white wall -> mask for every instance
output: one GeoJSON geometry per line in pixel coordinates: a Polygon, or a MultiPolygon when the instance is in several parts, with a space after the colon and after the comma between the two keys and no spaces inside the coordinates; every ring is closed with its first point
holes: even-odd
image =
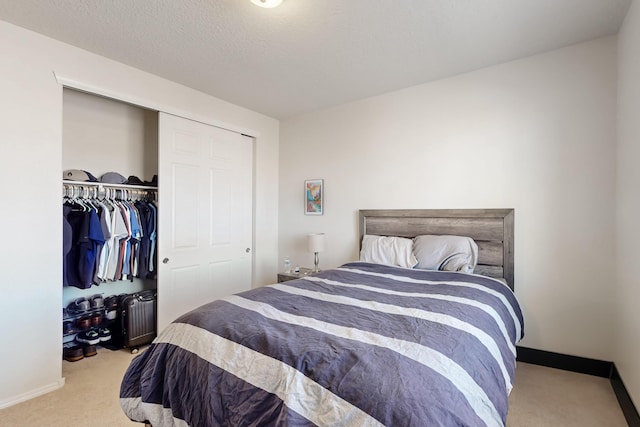
{"type": "Polygon", "coordinates": [[[53,74],[133,103],[144,101],[145,105],[217,124],[257,136],[255,159],[255,208],[256,212],[254,256],[255,262],[255,284],[260,285],[273,280],[277,268],[278,166],[279,125],[278,121],[157,77],[0,21],[0,127],[2,131],[0,165],[0,222],[4,227],[0,256],[2,276],[0,289],[0,409],[62,385],[61,366],[62,287],[61,282],[61,224],[62,120],[63,90],[53,74]]]}
{"type": "Polygon", "coordinates": [[[80,169],[89,171],[99,179],[106,172],[118,172],[126,178],[132,174],[143,180],[151,180],[153,176],[158,173],[158,113],[144,108],[66,88],[63,93],[63,126],[62,165],[63,169],[80,169]]]}
{"type": "Polygon", "coordinates": [[[281,124],[280,159],[280,259],[289,254],[294,264],[311,265],[313,257],[304,247],[306,233],[326,232],[328,250],[321,254],[321,267],[327,268],[358,258],[357,209],[390,208],[515,208],[515,288],[524,310],[526,339],[520,345],[567,354],[611,360],[614,277],[614,222],[616,107],[616,37],[582,44],[286,120],[281,124]],[[326,215],[317,217],[303,215],[303,180],[311,178],[325,178],[326,215]]]}
{"type": "Polygon", "coordinates": [[[640,236],[639,214],[640,210],[640,171],[638,167],[640,156],[640,6],[637,0],[630,7],[619,35],[618,133],[617,218],[617,259],[618,283],[616,307],[617,319],[617,340],[614,360],[627,389],[636,407],[640,409],[640,311],[637,306],[640,301],[640,279],[638,243],[640,236]]]}

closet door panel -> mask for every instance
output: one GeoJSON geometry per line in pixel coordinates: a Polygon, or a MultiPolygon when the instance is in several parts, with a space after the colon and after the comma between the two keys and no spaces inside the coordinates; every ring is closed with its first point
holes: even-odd
{"type": "Polygon", "coordinates": [[[158,247],[160,263],[158,273],[158,328],[162,329],[178,316],[206,302],[251,288],[251,249],[253,233],[252,200],[252,139],[230,131],[166,114],[160,112],[159,125],[159,234],[158,247]]]}
{"type": "Polygon", "coordinates": [[[197,249],[198,245],[199,228],[198,217],[198,210],[193,208],[198,203],[197,192],[193,191],[192,184],[198,181],[198,168],[190,165],[174,164],[172,168],[172,172],[170,185],[172,186],[171,191],[174,195],[174,200],[173,207],[170,218],[173,232],[171,235],[173,248],[189,249],[197,249]]]}
{"type": "Polygon", "coordinates": [[[197,285],[200,281],[199,279],[200,269],[199,265],[185,265],[187,266],[170,269],[168,272],[169,276],[165,278],[166,282],[165,288],[163,294],[165,299],[171,301],[175,300],[177,301],[182,300],[182,304],[192,305],[197,303],[196,293],[197,289],[192,289],[192,287],[197,285]]]}
{"type": "Polygon", "coordinates": [[[211,232],[209,242],[211,246],[231,245],[232,217],[232,207],[231,200],[233,195],[232,180],[231,174],[225,171],[217,170],[210,170],[211,206],[212,211],[210,228],[211,232]]]}

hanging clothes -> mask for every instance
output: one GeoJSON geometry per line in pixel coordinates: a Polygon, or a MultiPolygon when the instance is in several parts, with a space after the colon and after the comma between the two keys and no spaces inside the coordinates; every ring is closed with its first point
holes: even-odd
{"type": "Polygon", "coordinates": [[[62,237],[71,241],[64,241],[63,247],[71,247],[66,253],[63,270],[66,274],[66,278],[62,281],[67,285],[74,286],[84,290],[92,286],[96,263],[97,254],[101,245],[105,242],[98,215],[98,210],[91,204],[72,202],[66,202],[63,208],[63,214],[70,226],[71,234],[67,233],[62,237]]]}
{"type": "Polygon", "coordinates": [[[133,280],[134,277],[151,278],[156,277],[150,271],[155,242],[155,229],[157,208],[149,198],[155,198],[148,190],[137,192],[133,197],[139,200],[126,200],[132,195],[127,191],[107,192],[104,198],[97,198],[97,193],[89,197],[81,191],[79,197],[74,191],[71,196],[66,196],[63,205],[63,285],[87,289],[105,282],[119,280],[133,280]]]}

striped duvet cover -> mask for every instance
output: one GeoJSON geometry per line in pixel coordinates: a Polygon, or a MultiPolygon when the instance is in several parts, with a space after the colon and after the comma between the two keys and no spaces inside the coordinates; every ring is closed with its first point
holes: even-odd
{"type": "Polygon", "coordinates": [[[120,403],[129,419],[149,422],[154,426],[402,426],[504,426],[515,367],[515,345],[523,336],[521,310],[511,290],[499,281],[481,276],[458,273],[404,269],[358,262],[294,281],[263,287],[212,302],[184,315],[167,327],[147,350],[133,360],[122,381],[120,403]]]}

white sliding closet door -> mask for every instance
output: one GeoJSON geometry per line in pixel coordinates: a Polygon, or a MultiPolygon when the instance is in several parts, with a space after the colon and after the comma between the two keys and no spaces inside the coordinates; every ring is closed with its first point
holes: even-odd
{"type": "Polygon", "coordinates": [[[159,121],[158,304],[158,332],[181,314],[223,296],[250,289],[252,281],[252,166],[252,139],[234,132],[160,112],[159,121]]]}

